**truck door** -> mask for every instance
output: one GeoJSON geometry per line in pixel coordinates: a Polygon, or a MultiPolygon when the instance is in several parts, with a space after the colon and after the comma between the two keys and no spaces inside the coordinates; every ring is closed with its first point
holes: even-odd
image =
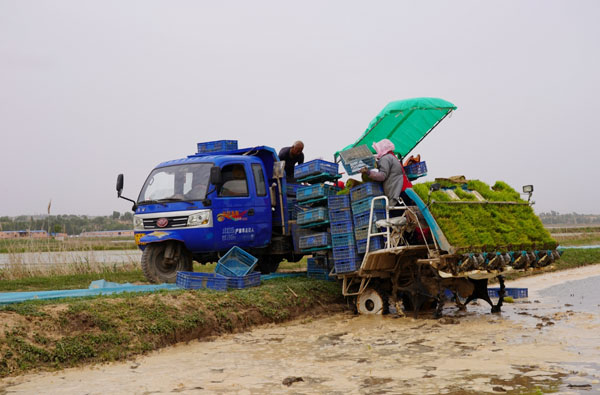
{"type": "Polygon", "coordinates": [[[242,247],[264,247],[270,242],[271,230],[271,219],[270,200],[267,194],[263,170],[261,164],[239,163],[225,163],[221,169],[223,183],[218,192],[217,201],[213,208],[216,221],[214,225],[217,239],[218,249],[227,249],[235,245],[242,247]],[[260,168],[260,173],[257,168],[257,164],[260,168]]]}

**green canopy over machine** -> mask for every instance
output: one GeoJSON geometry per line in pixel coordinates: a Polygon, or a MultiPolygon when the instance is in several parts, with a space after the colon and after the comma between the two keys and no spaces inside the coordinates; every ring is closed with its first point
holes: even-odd
{"type": "Polygon", "coordinates": [[[371,122],[366,130],[358,140],[339,151],[335,153],[335,158],[339,156],[340,151],[347,150],[364,144],[375,154],[372,143],[385,139],[391,140],[395,146],[395,153],[404,157],[452,111],[456,109],[455,105],[445,100],[437,98],[413,98],[389,103],[371,122]]]}

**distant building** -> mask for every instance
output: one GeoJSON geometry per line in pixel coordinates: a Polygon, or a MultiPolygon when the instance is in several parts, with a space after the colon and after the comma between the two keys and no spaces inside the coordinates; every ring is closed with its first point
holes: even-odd
{"type": "Polygon", "coordinates": [[[0,231],[0,239],[8,239],[29,238],[33,238],[40,239],[49,237],[48,232],[44,230],[21,230],[17,231],[0,231]]]}
{"type": "Polygon", "coordinates": [[[79,237],[134,237],[134,230],[111,230],[109,231],[96,231],[82,232],[79,237]]]}

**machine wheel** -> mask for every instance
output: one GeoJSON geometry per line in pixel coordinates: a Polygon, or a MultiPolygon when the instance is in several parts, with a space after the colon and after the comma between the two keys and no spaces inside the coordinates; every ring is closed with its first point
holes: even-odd
{"type": "Polygon", "coordinates": [[[193,266],[192,257],[188,250],[180,243],[174,242],[161,242],[147,245],[143,252],[141,260],[141,267],[146,278],[153,283],[176,283],[177,271],[193,271],[193,266]]]}
{"type": "Polygon", "coordinates": [[[361,294],[357,298],[356,304],[357,308],[359,314],[383,314],[384,306],[384,301],[382,297],[379,292],[372,288],[368,288],[361,294]]]}

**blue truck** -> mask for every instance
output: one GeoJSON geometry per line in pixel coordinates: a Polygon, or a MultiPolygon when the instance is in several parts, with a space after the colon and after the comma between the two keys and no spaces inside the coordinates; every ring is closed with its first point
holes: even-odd
{"type": "Polygon", "coordinates": [[[198,143],[198,152],[184,158],[161,163],[153,169],[145,182],[136,201],[122,196],[124,177],[120,173],[117,178],[117,196],[133,202],[135,242],[142,251],[141,265],[146,278],[152,282],[175,282],[177,271],[191,271],[193,260],[204,264],[215,262],[233,246],[242,248],[258,258],[258,268],[263,273],[275,272],[283,259],[296,263],[303,255],[294,245],[287,207],[287,186],[283,165],[274,149],[266,146],[237,149],[237,142],[223,139],[236,144],[206,148],[208,143],[198,143]]]}

